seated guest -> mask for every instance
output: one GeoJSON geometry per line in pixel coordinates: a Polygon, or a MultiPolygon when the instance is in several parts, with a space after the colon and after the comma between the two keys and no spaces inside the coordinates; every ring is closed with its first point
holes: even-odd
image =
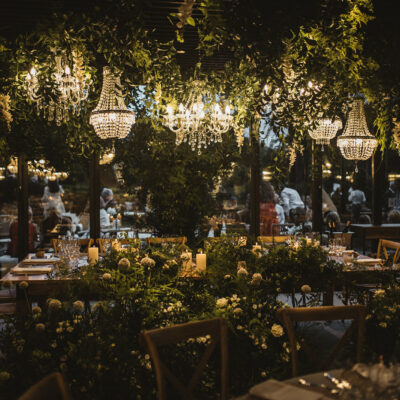
{"type": "Polygon", "coordinates": [[[400,211],[395,209],[392,209],[388,214],[388,222],[391,223],[400,223],[400,211]]]}
{"type": "Polygon", "coordinates": [[[274,225],[279,223],[278,217],[275,208],[275,195],[274,190],[271,184],[266,181],[261,182],[260,191],[260,234],[266,236],[270,236],[274,234],[279,234],[279,226],[276,233],[274,229],[274,225]]]}
{"type": "Polygon", "coordinates": [[[103,202],[102,204],[104,209],[107,211],[110,208],[114,208],[115,206],[115,202],[113,198],[113,192],[111,189],[107,188],[103,188],[102,192],[101,193],[101,199],[103,202]]]}
{"type": "Polygon", "coordinates": [[[42,244],[49,245],[52,238],[57,238],[58,234],[52,232],[57,225],[62,224],[62,218],[58,212],[57,208],[52,208],[48,210],[48,214],[47,218],[44,219],[42,223],[42,227],[43,237],[42,244]]]}
{"type": "MultiPolygon", "coordinates": [[[[8,246],[8,253],[15,258],[18,254],[18,220],[16,219],[11,223],[10,228],[10,233],[9,233],[11,241],[8,246]]],[[[28,227],[28,248],[29,252],[33,252],[35,249],[35,244],[34,242],[38,240],[38,231],[36,225],[32,221],[32,210],[29,206],[28,215],[29,220],[28,227]]]]}
{"type": "Polygon", "coordinates": [[[352,215],[353,223],[363,223],[359,221],[361,209],[363,204],[366,202],[366,198],[364,192],[359,189],[358,185],[355,185],[355,189],[352,190],[349,195],[348,199],[352,206],[352,215]]]}
{"type": "Polygon", "coordinates": [[[280,205],[279,201],[279,197],[275,192],[274,198],[275,206],[275,210],[277,214],[278,218],[279,224],[284,224],[285,222],[285,215],[283,207],[280,205]]]}
{"type": "Polygon", "coordinates": [[[281,192],[280,196],[282,200],[285,213],[286,217],[288,217],[290,212],[290,210],[298,208],[305,208],[304,204],[298,192],[294,189],[285,186],[281,192]]]}

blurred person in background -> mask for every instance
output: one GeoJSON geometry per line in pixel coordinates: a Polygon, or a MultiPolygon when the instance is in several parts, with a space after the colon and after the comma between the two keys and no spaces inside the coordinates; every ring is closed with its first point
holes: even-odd
{"type": "Polygon", "coordinates": [[[44,217],[47,218],[50,210],[56,209],[58,214],[61,215],[65,212],[65,208],[62,200],[62,196],[64,192],[57,179],[55,180],[49,180],[47,184],[44,189],[44,193],[42,197],[43,206],[44,210],[44,217]]]}
{"type": "MultiPolygon", "coordinates": [[[[267,181],[262,181],[260,188],[260,234],[266,236],[270,236],[276,234],[274,231],[274,225],[278,224],[279,222],[277,213],[275,209],[275,193],[273,188],[271,184],[267,181]]],[[[278,228],[278,235],[279,233],[279,226],[278,228]]]]}

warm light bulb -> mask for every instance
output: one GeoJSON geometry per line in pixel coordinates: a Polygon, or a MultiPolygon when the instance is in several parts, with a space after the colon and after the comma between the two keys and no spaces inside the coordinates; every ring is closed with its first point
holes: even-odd
{"type": "Polygon", "coordinates": [[[70,67],[67,65],[65,68],[65,74],[69,75],[71,72],[70,67]]]}
{"type": "Polygon", "coordinates": [[[311,89],[313,86],[312,82],[310,80],[308,83],[308,87],[311,89]]]}
{"type": "Polygon", "coordinates": [[[167,113],[170,115],[172,115],[173,111],[172,107],[169,105],[168,105],[166,109],[167,113]]]}
{"type": "Polygon", "coordinates": [[[33,76],[35,76],[37,72],[34,67],[32,67],[30,72],[31,76],[35,77],[33,76]]]}
{"type": "Polygon", "coordinates": [[[114,113],[110,113],[109,115],[109,119],[113,121],[117,120],[116,119],[116,114],[114,113]]]}
{"type": "Polygon", "coordinates": [[[220,113],[220,108],[219,104],[216,104],[214,107],[216,113],[220,113]]]}
{"type": "Polygon", "coordinates": [[[28,73],[26,77],[26,80],[30,81],[32,77],[30,73],[28,73]]]}
{"type": "Polygon", "coordinates": [[[185,109],[182,103],[179,105],[179,110],[180,112],[184,112],[185,109]]]}
{"type": "Polygon", "coordinates": [[[267,83],[264,87],[264,90],[267,94],[269,90],[269,87],[267,83]]]}
{"type": "Polygon", "coordinates": [[[225,108],[225,114],[228,114],[226,115],[230,114],[230,110],[231,111],[229,106],[228,104],[225,108]]]}

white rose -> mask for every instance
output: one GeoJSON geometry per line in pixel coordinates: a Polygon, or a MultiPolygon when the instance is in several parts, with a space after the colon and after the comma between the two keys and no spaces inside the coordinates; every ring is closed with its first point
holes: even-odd
{"type": "Polygon", "coordinates": [[[304,293],[310,293],[311,291],[311,287],[308,285],[305,285],[301,286],[301,291],[304,293]]]}
{"type": "Polygon", "coordinates": [[[244,268],[240,268],[237,273],[238,276],[243,277],[247,276],[248,275],[248,271],[244,268]]]}
{"type": "Polygon", "coordinates": [[[279,337],[283,336],[284,333],[283,328],[281,325],[277,324],[273,324],[272,329],[271,327],[271,332],[274,337],[279,337]]]}
{"type": "Polygon", "coordinates": [[[216,302],[217,307],[222,308],[226,307],[228,303],[228,300],[225,298],[219,298],[216,302]]]}

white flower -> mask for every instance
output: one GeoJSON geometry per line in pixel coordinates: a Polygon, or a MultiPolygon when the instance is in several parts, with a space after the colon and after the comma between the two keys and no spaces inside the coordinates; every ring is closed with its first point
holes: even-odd
{"type": "Polygon", "coordinates": [[[155,266],[155,260],[147,256],[143,258],[142,259],[140,262],[142,266],[151,268],[155,266]]]}
{"type": "Polygon", "coordinates": [[[265,350],[266,348],[267,350],[267,346],[264,342],[261,346],[261,348],[265,350]]]}
{"type": "Polygon", "coordinates": [[[32,310],[33,314],[40,314],[42,311],[41,307],[37,306],[35,306],[32,310]]]}
{"type": "Polygon", "coordinates": [[[238,307],[233,310],[234,314],[240,314],[244,311],[240,308],[238,307]]]}
{"type": "Polygon", "coordinates": [[[237,325],[236,329],[237,327],[237,330],[241,330],[244,328],[240,325],[237,325]]]}
{"type": "Polygon", "coordinates": [[[78,300],[73,303],[74,312],[75,311],[79,313],[83,312],[84,310],[84,303],[82,301],[78,300]]]}
{"type": "Polygon", "coordinates": [[[226,307],[228,304],[228,300],[225,298],[220,298],[218,299],[217,299],[216,303],[217,307],[222,308],[226,307]]]}
{"type": "Polygon", "coordinates": [[[311,291],[311,287],[308,285],[305,285],[301,286],[301,291],[304,293],[310,293],[311,291]]]}
{"type": "Polygon", "coordinates": [[[130,265],[130,261],[126,258],[121,258],[118,263],[118,269],[119,267],[120,271],[125,272],[129,269],[130,265]]]}
{"type": "Polygon", "coordinates": [[[250,283],[253,285],[259,285],[261,283],[262,279],[263,279],[261,274],[259,273],[254,273],[253,275],[250,283]]]}
{"type": "Polygon", "coordinates": [[[41,333],[42,331],[43,333],[45,329],[45,325],[43,323],[40,323],[36,324],[35,328],[36,332],[41,333]]]}
{"type": "Polygon", "coordinates": [[[232,278],[231,275],[227,274],[224,276],[224,280],[225,278],[227,280],[232,278]]]}
{"type": "Polygon", "coordinates": [[[281,325],[277,324],[273,324],[272,329],[271,327],[271,332],[274,337],[279,337],[283,336],[284,333],[283,328],[281,325]]]}
{"type": "Polygon", "coordinates": [[[50,299],[48,303],[48,308],[51,310],[57,310],[61,309],[62,305],[62,304],[59,300],[55,299],[50,299]]]}
{"type": "Polygon", "coordinates": [[[257,305],[255,304],[254,303],[252,307],[255,311],[257,309],[257,305]]]}
{"type": "Polygon", "coordinates": [[[248,275],[248,271],[244,268],[241,267],[237,272],[237,275],[240,277],[244,277],[248,275]]]}
{"type": "Polygon", "coordinates": [[[104,273],[102,276],[103,279],[106,280],[111,280],[111,274],[109,273],[104,273]]]}

